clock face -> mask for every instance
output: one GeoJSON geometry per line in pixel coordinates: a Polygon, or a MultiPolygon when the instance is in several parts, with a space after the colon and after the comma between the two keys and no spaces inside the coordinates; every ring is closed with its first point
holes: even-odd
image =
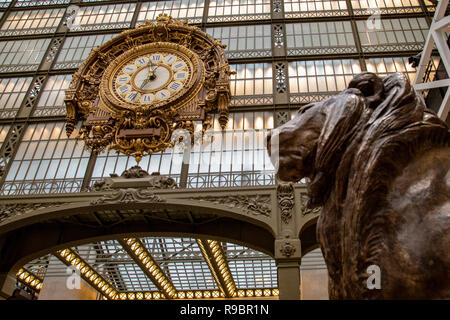
{"type": "Polygon", "coordinates": [[[173,50],[163,50],[155,50],[125,59],[113,73],[112,86],[112,92],[116,98],[130,106],[155,105],[175,100],[181,96],[189,87],[193,81],[193,64],[186,56],[173,50]]]}

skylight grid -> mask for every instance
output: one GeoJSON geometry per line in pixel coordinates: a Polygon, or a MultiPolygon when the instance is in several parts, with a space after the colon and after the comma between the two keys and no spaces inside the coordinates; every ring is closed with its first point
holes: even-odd
{"type": "Polygon", "coordinates": [[[231,273],[238,289],[251,288],[273,288],[277,287],[277,271],[274,259],[269,258],[265,260],[234,260],[228,261],[231,273]]]}
{"type": "Polygon", "coordinates": [[[211,274],[210,270],[206,263],[207,262],[169,262],[168,265],[172,281],[177,290],[214,290],[218,289],[217,285],[211,274]]]}
{"type": "Polygon", "coordinates": [[[118,269],[121,276],[126,286],[126,291],[158,291],[157,287],[153,283],[144,273],[137,264],[133,264],[118,264],[118,269]]]}

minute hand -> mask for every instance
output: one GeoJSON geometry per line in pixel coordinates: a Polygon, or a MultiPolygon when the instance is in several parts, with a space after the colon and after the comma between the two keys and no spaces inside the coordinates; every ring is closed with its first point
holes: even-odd
{"type": "Polygon", "coordinates": [[[149,58],[149,63],[148,61],[147,68],[148,66],[150,70],[151,69],[153,75],[155,68],[155,67],[152,61],[151,62],[151,58],[149,58]]]}
{"type": "Polygon", "coordinates": [[[154,76],[156,71],[160,66],[159,64],[158,66],[155,66],[157,67],[152,70],[154,76]]]}
{"type": "Polygon", "coordinates": [[[140,88],[142,91],[145,86],[150,80],[150,78],[145,78],[140,87],[140,88]]]}

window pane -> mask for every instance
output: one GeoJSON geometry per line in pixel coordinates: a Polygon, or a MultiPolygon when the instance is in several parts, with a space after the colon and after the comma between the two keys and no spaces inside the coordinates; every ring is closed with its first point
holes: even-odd
{"type": "MultiPolygon", "coordinates": [[[[1,191],[4,194],[58,193],[75,192],[80,192],[81,186],[86,168],[87,161],[89,158],[89,153],[84,151],[75,155],[74,151],[81,142],[77,142],[74,138],[68,138],[65,133],[64,126],[65,122],[48,123],[38,124],[30,124],[19,146],[19,150],[12,162],[12,168],[17,168],[19,169],[9,171],[1,191]]],[[[72,136],[75,137],[78,133],[76,129],[72,136]]]]}
{"type": "Polygon", "coordinates": [[[312,17],[319,16],[339,16],[348,15],[346,1],[328,0],[284,0],[284,9],[286,18],[312,17]]]}
{"type": "Polygon", "coordinates": [[[351,53],[356,52],[356,47],[353,38],[350,21],[343,21],[345,22],[337,21],[335,22],[332,21],[328,22],[298,23],[286,24],[286,36],[288,40],[287,45],[288,51],[288,55],[309,55],[324,54],[347,53],[351,53]]]}
{"type": "Polygon", "coordinates": [[[271,34],[270,25],[251,25],[247,26],[220,27],[210,28],[206,28],[206,32],[219,40],[226,45],[225,51],[228,58],[237,58],[256,57],[271,56],[272,52],[271,45],[271,34]]]}
{"type": "Polygon", "coordinates": [[[264,19],[270,19],[270,0],[260,0],[256,1],[240,0],[212,0],[209,5],[208,18],[208,22],[231,21],[255,20],[264,19]]]}
{"type": "Polygon", "coordinates": [[[69,88],[69,86],[72,76],[70,75],[59,75],[55,76],[51,76],[49,77],[40,97],[35,110],[32,116],[57,116],[66,114],[66,108],[64,103],[65,95],[65,90],[69,88]]]}
{"type": "Polygon", "coordinates": [[[28,40],[24,40],[4,41],[0,42],[0,72],[34,71],[38,68],[50,43],[51,39],[30,39],[28,40]]]}
{"type": "Polygon", "coordinates": [[[403,18],[399,19],[383,19],[381,24],[372,26],[368,24],[366,20],[360,20],[356,22],[357,27],[360,38],[363,51],[368,52],[374,52],[387,51],[392,52],[397,51],[422,50],[428,31],[428,29],[425,18],[403,18]]]}
{"type": "Polygon", "coordinates": [[[0,118],[13,118],[16,114],[20,107],[28,89],[32,81],[31,76],[26,78],[0,78],[0,118]]]}
{"type": "Polygon", "coordinates": [[[14,11],[9,14],[2,26],[0,32],[0,36],[20,35],[31,34],[38,34],[51,33],[55,32],[64,14],[65,9],[61,8],[56,9],[39,10],[19,11],[14,11]]]}
{"type": "Polygon", "coordinates": [[[255,63],[251,64],[231,64],[229,69],[237,71],[237,75],[231,75],[231,90],[232,98],[231,105],[235,106],[239,105],[258,104],[272,104],[273,99],[272,95],[273,91],[272,80],[272,64],[268,63],[255,63]]]}
{"type": "Polygon", "coordinates": [[[358,60],[342,59],[337,59],[333,60],[297,61],[289,63],[288,73],[291,97],[290,96],[291,103],[307,103],[316,101],[320,101],[335,94],[339,91],[345,90],[353,76],[361,72],[360,64],[358,60]]]}
{"type": "Polygon", "coordinates": [[[191,23],[201,23],[203,14],[204,4],[204,0],[186,0],[182,1],[158,1],[146,2],[142,3],[139,13],[137,22],[138,24],[146,21],[147,20],[155,21],[158,15],[164,13],[171,16],[176,19],[187,19],[191,23]]]}

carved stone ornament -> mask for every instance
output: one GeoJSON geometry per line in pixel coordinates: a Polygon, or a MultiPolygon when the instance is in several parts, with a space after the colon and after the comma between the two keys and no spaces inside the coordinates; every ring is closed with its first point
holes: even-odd
{"type": "MultiPolygon", "coordinates": [[[[122,173],[120,177],[127,178],[127,179],[134,178],[142,178],[150,175],[149,174],[149,173],[141,168],[142,167],[135,165],[137,166],[130,167],[132,168],[126,170],[122,173]]],[[[115,174],[110,174],[111,177],[117,177],[117,175],[115,174]]]]}
{"type": "Polygon", "coordinates": [[[296,249],[294,245],[293,245],[289,242],[285,242],[280,250],[281,254],[286,257],[288,258],[292,256],[295,253],[296,249]]]}
{"type": "Polygon", "coordinates": [[[286,224],[288,224],[292,217],[292,210],[294,206],[295,202],[294,197],[294,188],[292,183],[285,184],[279,184],[277,187],[277,191],[278,205],[281,211],[281,220],[286,224]]]}
{"type": "Polygon", "coordinates": [[[198,197],[190,198],[193,200],[197,200],[210,202],[216,204],[224,205],[227,207],[234,209],[236,208],[241,209],[247,214],[270,217],[271,213],[270,200],[270,196],[260,195],[251,196],[243,195],[239,195],[237,196],[231,196],[213,197],[215,196],[198,197]]]}
{"type": "Polygon", "coordinates": [[[194,128],[194,121],[202,123],[202,134],[211,126],[211,113],[218,113],[220,125],[225,128],[228,118],[228,108],[230,101],[230,71],[223,44],[198,28],[160,13],[155,23],[148,21],[134,29],[124,31],[106,43],[92,50],[88,58],[74,74],[69,88],[66,92],[66,131],[69,136],[74,132],[76,124],[81,121],[82,125],[77,137],[83,139],[87,148],[95,152],[112,149],[129,156],[134,156],[138,162],[146,155],[173,147],[176,141],[171,135],[178,129],[189,132],[193,138],[194,128]]]}
{"type": "Polygon", "coordinates": [[[27,204],[8,204],[0,206],[0,223],[1,223],[12,218],[18,217],[28,212],[33,211],[40,209],[59,206],[62,203],[31,203],[27,204]]]}
{"type": "Polygon", "coordinates": [[[270,133],[277,134],[279,143],[278,176],[280,180],[295,182],[304,177],[309,177],[308,194],[305,215],[313,208],[321,207],[320,216],[317,223],[317,236],[329,273],[329,293],[331,299],[450,299],[450,221],[449,217],[450,199],[450,132],[447,124],[426,106],[422,96],[416,93],[405,73],[394,73],[382,78],[372,73],[364,72],[352,78],[347,89],[329,99],[302,107],[295,118],[270,133]]]}
{"type": "Polygon", "coordinates": [[[123,204],[140,203],[161,202],[165,202],[165,200],[154,194],[151,189],[142,189],[129,188],[125,189],[120,189],[113,193],[109,195],[105,195],[98,199],[92,201],[91,204],[93,205],[108,204],[123,204]]]}
{"type": "Polygon", "coordinates": [[[309,197],[305,194],[301,194],[300,197],[301,203],[301,207],[300,212],[301,210],[302,215],[312,214],[316,214],[320,213],[321,209],[321,207],[314,207],[312,208],[308,207],[309,199],[309,197]]]}
{"type": "Polygon", "coordinates": [[[93,192],[114,190],[115,189],[123,188],[123,179],[137,179],[146,181],[141,186],[141,188],[154,189],[177,189],[178,185],[174,179],[169,177],[161,176],[159,172],[154,172],[150,175],[149,173],[138,166],[134,166],[129,169],[125,170],[119,177],[117,174],[110,174],[111,177],[96,182],[89,188],[86,190],[93,192]]]}
{"type": "Polygon", "coordinates": [[[105,180],[101,180],[99,181],[95,181],[91,188],[90,186],[83,191],[93,191],[91,192],[106,191],[113,190],[110,181],[105,180]]]}

